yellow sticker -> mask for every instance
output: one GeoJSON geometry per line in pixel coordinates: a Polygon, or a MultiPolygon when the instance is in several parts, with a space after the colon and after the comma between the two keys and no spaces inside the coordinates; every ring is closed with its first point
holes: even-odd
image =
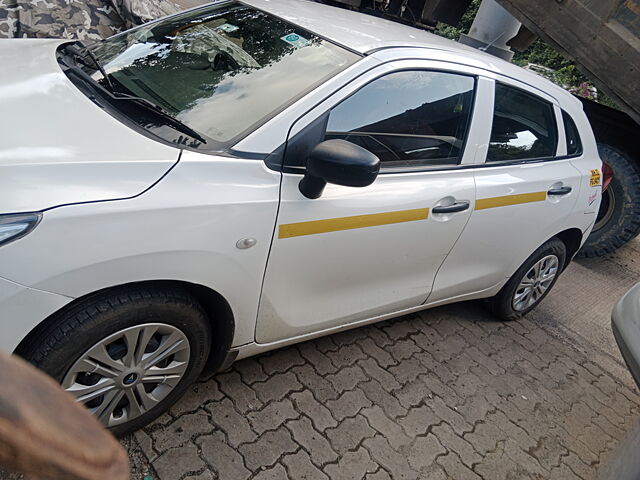
{"type": "Polygon", "coordinates": [[[601,184],[601,174],[599,169],[594,169],[590,170],[590,186],[592,187],[597,186],[601,184]]]}

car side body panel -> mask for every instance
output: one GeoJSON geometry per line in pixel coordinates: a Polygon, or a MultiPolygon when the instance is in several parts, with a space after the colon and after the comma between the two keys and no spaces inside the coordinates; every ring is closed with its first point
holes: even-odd
{"type": "MultiPolygon", "coordinates": [[[[155,280],[176,280],[207,286],[222,295],[230,305],[236,320],[234,345],[253,341],[258,301],[277,210],[280,174],[267,169],[261,160],[236,159],[184,152],[181,162],[154,188],[134,199],[68,206],[45,212],[42,221],[32,233],[0,249],[0,262],[3,276],[22,285],[64,296],[70,300],[105,288],[133,282],[155,280]],[[256,242],[252,248],[241,249],[236,246],[237,241],[252,237],[256,242]]],[[[12,338],[24,336],[36,325],[3,316],[0,320],[3,329],[12,330],[12,338]]]]}

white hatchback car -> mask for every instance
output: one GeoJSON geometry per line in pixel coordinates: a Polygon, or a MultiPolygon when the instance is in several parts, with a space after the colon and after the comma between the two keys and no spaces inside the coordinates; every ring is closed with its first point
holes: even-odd
{"type": "Polygon", "coordinates": [[[495,316],[508,320],[524,315],[542,300],[590,232],[600,203],[600,161],[592,132],[578,100],[540,77],[498,59],[422,31],[359,14],[299,0],[233,0],[213,3],[133,29],[87,47],[63,40],[7,40],[1,43],[0,119],[0,349],[23,356],[53,376],[116,433],[131,432],[170,407],[207,364],[216,369],[236,359],[336,331],[451,302],[488,297],[495,316]]]}

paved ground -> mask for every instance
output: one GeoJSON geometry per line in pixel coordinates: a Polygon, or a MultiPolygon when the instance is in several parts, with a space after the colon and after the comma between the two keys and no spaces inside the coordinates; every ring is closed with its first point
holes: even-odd
{"type": "Polygon", "coordinates": [[[478,302],[449,306],[313,341],[235,364],[231,370],[201,381],[165,416],[127,441],[135,464],[134,478],[149,476],[162,480],[249,479],[445,479],[592,478],[640,413],[640,398],[613,345],[608,323],[611,306],[626,289],[640,279],[640,265],[634,263],[640,242],[636,241],[614,257],[574,263],[542,307],[527,319],[506,324],[493,321],[478,302]]]}

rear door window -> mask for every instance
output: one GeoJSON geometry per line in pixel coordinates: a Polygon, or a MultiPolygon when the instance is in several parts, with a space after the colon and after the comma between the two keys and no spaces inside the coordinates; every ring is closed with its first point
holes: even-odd
{"type": "Polygon", "coordinates": [[[557,147],[557,129],[553,104],[529,92],[497,82],[495,90],[495,98],[492,128],[487,158],[487,162],[530,160],[554,157],[557,147]]]}

